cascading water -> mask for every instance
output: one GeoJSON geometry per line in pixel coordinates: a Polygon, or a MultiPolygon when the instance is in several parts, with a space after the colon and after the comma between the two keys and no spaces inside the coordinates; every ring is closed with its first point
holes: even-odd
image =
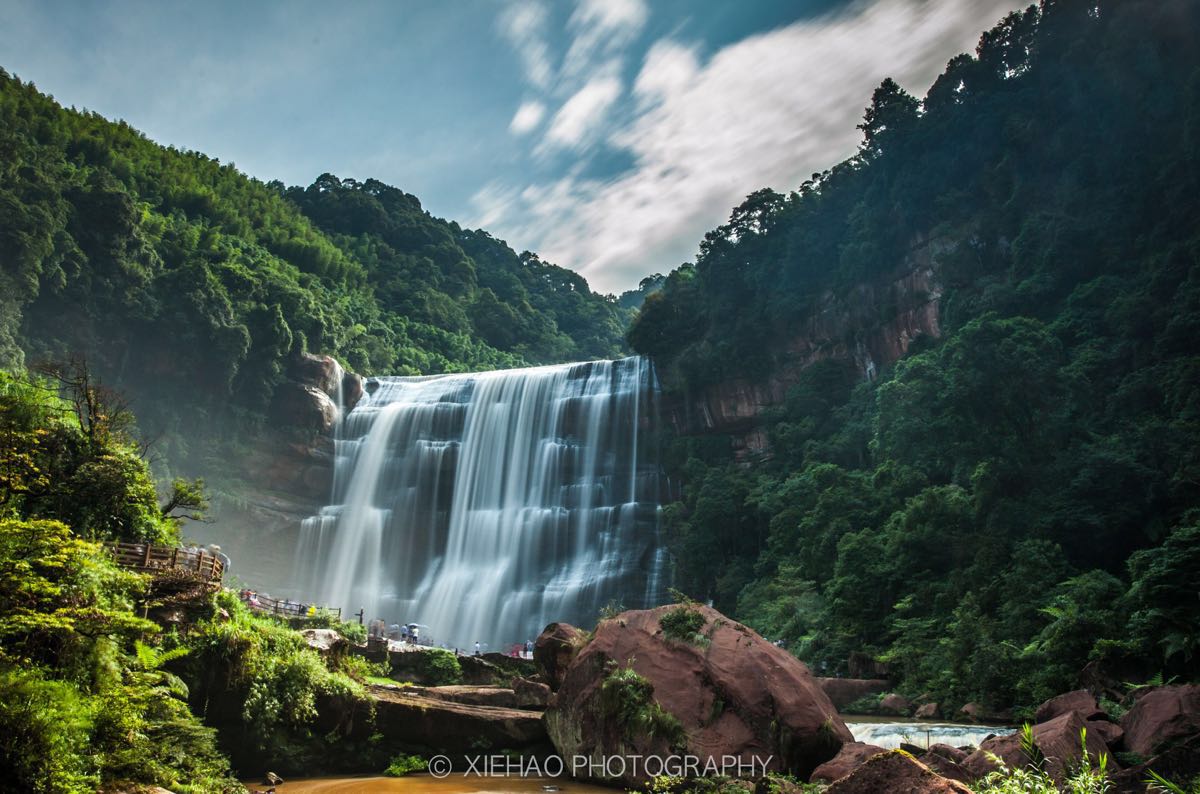
{"type": "Polygon", "coordinates": [[[658,465],[639,445],[639,428],[652,418],[656,385],[651,365],[642,357],[505,371],[423,377],[389,377],[370,380],[366,397],[341,421],[337,438],[333,504],[304,522],[297,560],[297,585],[330,605],[395,622],[417,622],[437,643],[464,649],[477,641],[497,649],[532,638],[551,620],[587,623],[610,601],[632,608],[661,602],[665,556],[658,538],[658,465]]]}

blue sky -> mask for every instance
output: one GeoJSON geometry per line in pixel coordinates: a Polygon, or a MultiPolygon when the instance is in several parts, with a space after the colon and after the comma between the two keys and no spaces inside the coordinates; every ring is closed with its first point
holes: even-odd
{"type": "Polygon", "coordinates": [[[763,186],[789,191],[810,175],[852,154],[859,138],[855,127],[875,85],[889,75],[920,97],[951,56],[972,49],[980,33],[1018,4],[1011,0],[742,0],[736,3],[701,0],[467,0],[372,2],[175,2],[0,0],[0,65],[67,104],[124,119],[159,142],[204,152],[261,179],[306,185],[323,172],[361,179],[374,177],[414,193],[433,214],[487,229],[514,245],[581,272],[601,291],[617,292],[693,258],[704,232],[722,223],[742,197],[763,186]]]}

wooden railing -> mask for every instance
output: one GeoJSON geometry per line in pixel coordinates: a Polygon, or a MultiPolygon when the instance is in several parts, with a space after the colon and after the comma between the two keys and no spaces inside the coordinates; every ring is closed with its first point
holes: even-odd
{"type": "Polygon", "coordinates": [[[142,543],[117,543],[110,546],[115,562],[121,566],[148,572],[177,571],[188,573],[208,582],[220,582],[224,572],[224,565],[219,557],[203,549],[191,549],[142,543]]]}
{"type": "Polygon", "coordinates": [[[315,604],[298,602],[287,599],[277,599],[248,590],[244,590],[239,593],[240,599],[250,607],[255,610],[293,617],[314,617],[320,613],[331,613],[340,621],[342,611],[341,607],[334,608],[319,606],[315,604]]]}

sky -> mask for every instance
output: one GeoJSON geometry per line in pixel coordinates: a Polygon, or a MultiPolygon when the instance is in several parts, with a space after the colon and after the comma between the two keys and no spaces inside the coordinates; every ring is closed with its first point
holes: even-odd
{"type": "Polygon", "coordinates": [[[784,192],[854,153],[861,136],[855,128],[875,86],[889,76],[920,98],[953,55],[973,50],[980,34],[1020,4],[1012,0],[385,0],[173,3],[144,0],[0,0],[0,66],[68,105],[124,120],[160,143],[203,152],[258,178],[305,186],[325,171],[343,178],[378,179],[416,195],[432,214],[478,228],[584,275],[595,290],[617,293],[693,259],[705,232],[723,223],[743,197],[765,186],[784,192]]]}

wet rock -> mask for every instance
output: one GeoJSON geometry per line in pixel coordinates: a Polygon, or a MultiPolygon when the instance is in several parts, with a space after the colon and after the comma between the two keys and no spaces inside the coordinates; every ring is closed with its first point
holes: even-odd
{"type": "Polygon", "coordinates": [[[533,657],[538,670],[546,679],[551,689],[557,691],[562,682],[564,674],[574,658],[588,641],[586,633],[576,627],[566,623],[551,623],[544,629],[535,642],[533,657]]]}
{"type": "Polygon", "coordinates": [[[890,687],[889,682],[881,679],[865,679],[817,677],[815,680],[839,711],[848,705],[869,695],[879,694],[887,691],[890,687]]]}
{"type": "Polygon", "coordinates": [[[342,385],[345,374],[340,364],[330,356],[305,353],[291,360],[288,373],[292,380],[302,385],[311,386],[321,391],[331,398],[336,399],[339,389],[342,385]]]}
{"type": "Polygon", "coordinates": [[[906,716],[910,714],[912,710],[912,703],[907,698],[895,693],[891,693],[881,698],[878,708],[881,713],[902,716],[906,716]]]}
{"type": "Polygon", "coordinates": [[[1120,724],[1124,732],[1124,743],[1127,750],[1149,757],[1159,752],[1166,746],[1200,734],[1200,685],[1155,687],[1138,697],[1134,705],[1123,717],[1120,724]]]}
{"type": "Polygon", "coordinates": [[[1077,712],[1084,721],[1104,715],[1096,700],[1088,691],[1081,689],[1059,695],[1041,704],[1035,712],[1034,723],[1046,722],[1065,713],[1072,711],[1077,712]]]}
{"type": "MultiPolygon", "coordinates": [[[[683,606],[626,612],[600,623],[593,638],[572,661],[545,716],[547,730],[560,756],[598,759],[635,755],[664,755],[680,749],[703,760],[733,755],[748,765],[753,758],[767,763],[769,771],[782,771],[804,778],[853,738],[803,662],[763,639],[751,630],[700,604],[685,607],[699,614],[701,644],[666,637],[660,619],[683,606]],[[633,700],[653,713],[655,704],[661,710],[655,733],[644,731],[640,722],[623,719],[621,703],[633,700]],[[615,675],[619,669],[631,669],[635,674],[615,675]]],[[[632,774],[608,780],[636,786],[646,781],[632,774]]]]}
{"type": "Polygon", "coordinates": [[[826,790],[825,794],[880,794],[884,792],[891,794],[971,794],[971,790],[962,783],[942,777],[908,754],[897,750],[875,755],[845,777],[835,782],[826,790]]]}
{"type": "Polygon", "coordinates": [[[835,757],[817,767],[809,778],[810,782],[831,782],[846,776],[873,756],[887,751],[883,748],[868,744],[857,742],[850,742],[843,745],[835,757]]]}
{"type": "Polygon", "coordinates": [[[325,433],[332,428],[338,417],[338,410],[327,393],[314,386],[288,382],[282,384],[277,388],[272,401],[270,412],[272,419],[277,424],[325,433]]]}
{"type": "Polygon", "coordinates": [[[362,376],[356,373],[347,371],[344,375],[342,381],[342,389],[343,411],[348,412],[354,408],[361,399],[364,393],[364,380],[362,376]]]}

